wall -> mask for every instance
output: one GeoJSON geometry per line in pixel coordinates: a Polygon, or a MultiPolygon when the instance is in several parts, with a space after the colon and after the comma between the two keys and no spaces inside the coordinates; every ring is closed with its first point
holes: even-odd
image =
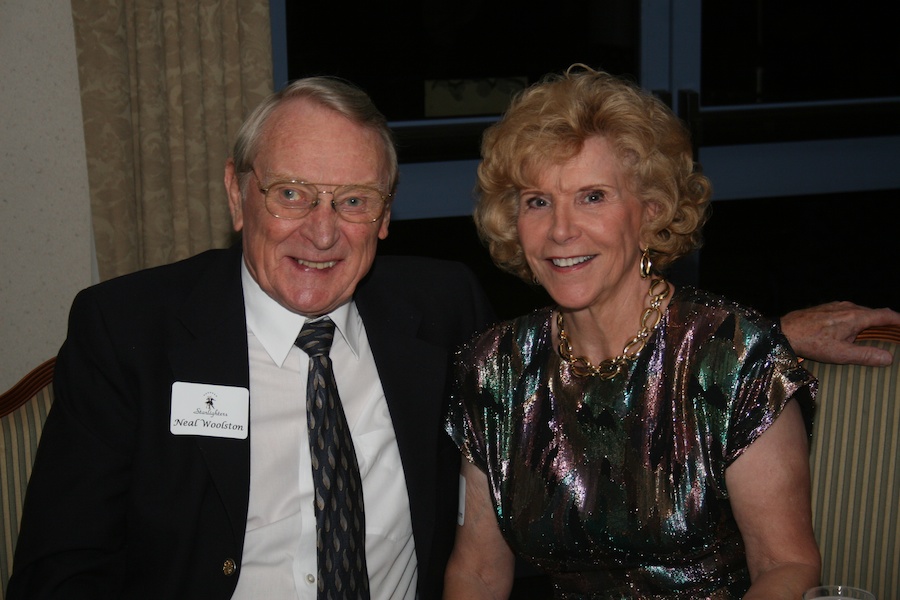
{"type": "Polygon", "coordinates": [[[0,128],[0,308],[0,391],[6,390],[40,362],[55,355],[64,339],[68,309],[76,292],[92,282],[90,211],[73,26],[70,2],[55,0],[0,0],[0,128]]]}

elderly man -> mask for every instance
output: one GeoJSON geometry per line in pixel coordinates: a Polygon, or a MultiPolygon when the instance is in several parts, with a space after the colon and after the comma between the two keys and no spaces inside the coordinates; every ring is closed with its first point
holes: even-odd
{"type": "MultiPolygon", "coordinates": [[[[8,600],[146,598],[150,599],[439,598],[456,519],[459,454],[440,427],[448,355],[494,318],[471,272],[458,264],[425,259],[375,256],[378,239],[387,236],[398,163],[385,120],[362,91],[335,79],[311,78],[295,82],[257,107],[240,130],[225,176],[235,229],[242,231],[242,244],[96,285],[80,293],[72,306],[68,338],[59,352],[55,384],[56,401],[46,424],[27,495],[8,600]]],[[[878,362],[890,357],[857,355],[849,341],[858,329],[897,316],[836,303],[785,319],[788,334],[821,357],[878,362]],[[839,342],[820,349],[822,323],[839,342]]]]}
{"type": "Polygon", "coordinates": [[[256,109],[241,129],[225,177],[235,229],[242,231],[242,245],[106,282],[80,293],[73,304],[68,337],[59,354],[55,390],[57,399],[46,424],[26,502],[9,598],[166,598],[316,598],[319,587],[337,597],[378,598],[438,598],[454,530],[458,458],[439,426],[448,354],[491,320],[492,312],[471,273],[458,264],[419,258],[375,257],[377,241],[387,235],[398,167],[387,124],[363,92],[333,79],[311,78],[294,83],[256,109]],[[330,356],[364,494],[364,563],[360,583],[334,581],[317,552],[318,495],[314,475],[307,409],[308,355],[294,343],[307,320],[327,315],[335,325],[330,356]]]}

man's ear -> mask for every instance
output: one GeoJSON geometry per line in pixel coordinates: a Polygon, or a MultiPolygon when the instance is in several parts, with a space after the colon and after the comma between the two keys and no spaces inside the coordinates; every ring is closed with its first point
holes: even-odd
{"type": "Polygon", "coordinates": [[[229,207],[232,219],[233,229],[236,231],[241,231],[243,224],[243,215],[242,211],[243,205],[243,197],[240,183],[238,175],[236,171],[233,159],[229,158],[226,162],[225,167],[224,181],[226,190],[228,197],[229,207]]]}
{"type": "Polygon", "coordinates": [[[379,225],[378,239],[383,240],[388,236],[388,232],[391,214],[391,207],[389,203],[385,208],[385,209],[380,226],[379,225]]]}

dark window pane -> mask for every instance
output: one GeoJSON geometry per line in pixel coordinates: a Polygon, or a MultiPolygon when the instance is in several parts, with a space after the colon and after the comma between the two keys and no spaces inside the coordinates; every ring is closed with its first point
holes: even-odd
{"type": "Polygon", "coordinates": [[[703,1],[702,23],[702,106],[870,98],[900,96],[900,13],[893,2],[829,3],[806,1],[762,0],[750,2],[723,2],[719,0],[703,1]]]}
{"type": "MultiPolygon", "coordinates": [[[[454,2],[405,1],[385,3],[368,2],[350,7],[345,3],[285,1],[289,79],[316,74],[338,75],[363,86],[390,120],[416,120],[434,116],[458,116],[426,113],[426,81],[481,80],[480,83],[503,90],[519,81],[534,82],[547,72],[560,71],[577,61],[621,74],[637,76],[638,0],[493,1],[465,0],[454,2]]],[[[502,110],[480,109],[496,115],[502,110]]]]}

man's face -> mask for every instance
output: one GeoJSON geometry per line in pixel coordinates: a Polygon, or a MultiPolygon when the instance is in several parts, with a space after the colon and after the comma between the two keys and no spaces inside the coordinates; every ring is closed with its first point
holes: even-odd
{"type": "Polygon", "coordinates": [[[388,168],[384,158],[383,143],[379,135],[350,121],[338,113],[306,99],[294,99],[286,102],[276,109],[265,126],[244,198],[231,160],[226,166],[225,179],[234,228],[242,231],[244,259],[250,273],[266,293],[289,310],[308,316],[325,314],[350,300],[358,284],[372,266],[378,239],[387,237],[390,207],[377,222],[362,224],[343,221],[332,208],[330,194],[320,195],[321,202],[304,217],[296,220],[278,219],[266,211],[264,194],[258,190],[277,180],[299,180],[317,183],[321,191],[332,191],[339,185],[362,184],[387,190],[389,182],[388,168]]]}

